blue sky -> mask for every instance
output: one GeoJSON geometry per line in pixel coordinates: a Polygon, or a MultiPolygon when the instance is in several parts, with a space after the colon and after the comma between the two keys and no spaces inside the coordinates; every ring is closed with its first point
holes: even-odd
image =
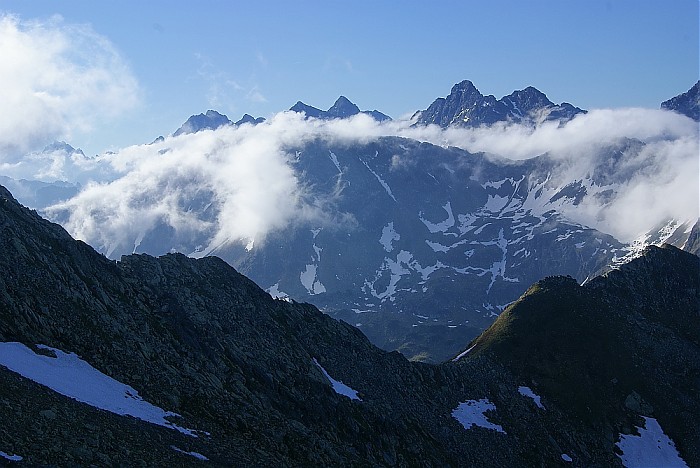
{"type": "Polygon", "coordinates": [[[71,2],[2,0],[0,12],[17,15],[21,22],[61,15],[57,28],[85,25],[110,42],[137,83],[135,104],[117,115],[71,133],[72,144],[92,153],[149,141],[175,130],[189,115],[214,108],[236,120],[244,113],[267,117],[294,104],[298,99],[325,110],[343,93],[363,109],[377,109],[395,118],[426,107],[437,97],[447,95],[453,83],[470,78],[483,93],[499,97],[532,84],[556,102],[567,101],[584,108],[640,106],[658,108],[660,102],[686,90],[698,80],[699,66],[698,0],[489,1],[262,1],[258,2],[198,1],[136,1],[102,2],[75,0],[71,2]]]}

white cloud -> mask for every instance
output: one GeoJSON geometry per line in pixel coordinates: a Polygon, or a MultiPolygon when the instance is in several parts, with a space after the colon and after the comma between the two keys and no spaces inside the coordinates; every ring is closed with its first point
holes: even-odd
{"type": "MultiPolygon", "coordinates": [[[[341,120],[304,120],[300,114],[283,112],[256,126],[229,127],[166,139],[154,144],[128,147],[115,154],[99,156],[102,173],[115,173],[112,182],[89,185],[73,199],[50,210],[56,216],[67,215],[64,225],[72,234],[107,252],[118,253],[130,252],[136,242],[155,227],[166,225],[176,233],[175,238],[185,246],[196,238],[206,238],[205,253],[230,242],[262,244],[269,233],[281,230],[295,223],[312,221],[319,225],[336,221],[331,200],[320,199],[301,182],[301,175],[296,172],[293,151],[310,141],[320,139],[335,145],[365,144],[382,136],[397,135],[444,145],[460,146],[472,152],[484,151],[521,160],[547,151],[558,162],[551,181],[562,183],[584,179],[610,165],[610,153],[604,148],[633,137],[645,142],[634,146],[616,162],[614,177],[601,183],[612,184],[618,195],[606,201],[590,196],[581,205],[564,207],[564,214],[573,220],[615,235],[621,240],[628,241],[670,217],[686,220],[698,217],[698,140],[695,122],[670,112],[639,109],[593,111],[562,126],[545,125],[535,129],[512,125],[498,125],[490,128],[441,130],[437,127],[411,127],[405,122],[378,123],[364,114],[341,120]]],[[[412,164],[398,155],[392,155],[392,170],[411,170],[412,164]]]]}
{"type": "Polygon", "coordinates": [[[596,109],[561,126],[557,123],[546,123],[535,128],[514,124],[503,123],[474,129],[441,129],[436,126],[418,127],[402,127],[394,122],[396,134],[436,144],[457,146],[472,152],[486,152],[517,160],[530,158],[546,153],[559,162],[552,176],[553,182],[565,183],[585,179],[595,173],[606,174],[606,182],[618,193],[610,201],[588,196],[581,205],[564,207],[564,214],[573,220],[611,234],[624,241],[629,241],[671,219],[692,220],[700,217],[699,186],[700,173],[699,162],[698,123],[682,115],[668,111],[636,108],[620,109],[596,109]],[[629,139],[639,140],[645,144],[640,147],[631,149],[606,173],[606,168],[612,165],[611,146],[622,144],[629,139]]]}
{"type": "Polygon", "coordinates": [[[273,118],[270,123],[255,126],[245,125],[238,128],[232,126],[169,138],[154,144],[128,147],[113,155],[105,155],[101,161],[118,175],[112,182],[90,184],[74,198],[49,210],[54,216],[64,219],[63,224],[75,236],[110,254],[130,252],[136,242],[158,226],[168,226],[175,231],[177,240],[189,245],[196,239],[206,239],[205,253],[225,244],[238,241],[260,245],[269,232],[281,229],[294,222],[303,222],[312,219],[321,224],[328,222],[333,215],[323,208],[325,201],[311,198],[298,179],[285,148],[314,135],[310,133],[304,134],[306,124],[298,114],[284,113],[273,118]]]}
{"type": "Polygon", "coordinates": [[[72,133],[89,131],[96,122],[102,122],[134,107],[138,102],[139,89],[137,83],[126,64],[108,40],[94,32],[89,26],[67,24],[58,15],[47,21],[24,21],[14,16],[0,14],[0,107],[4,111],[0,119],[0,165],[11,165],[18,162],[18,156],[28,151],[40,148],[56,139],[67,139],[72,133]]]}

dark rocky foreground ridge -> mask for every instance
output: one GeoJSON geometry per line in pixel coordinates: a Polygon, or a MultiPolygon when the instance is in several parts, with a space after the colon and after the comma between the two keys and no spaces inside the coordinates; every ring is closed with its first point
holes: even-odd
{"type": "Polygon", "coordinates": [[[439,365],[409,362],[397,352],[387,353],[371,345],[357,329],[324,315],[311,305],[275,300],[218,258],[191,259],[181,255],[132,255],[114,263],[17,203],[4,188],[0,191],[0,342],[21,342],[31,347],[41,344],[76,354],[102,372],[135,388],[145,400],[181,415],[178,424],[210,433],[196,437],[94,408],[65,397],[0,366],[0,451],[24,457],[17,465],[138,465],[288,466],[293,465],[422,466],[620,466],[615,446],[619,433],[632,433],[646,415],[657,418],[690,467],[700,464],[699,431],[694,422],[700,413],[700,322],[698,306],[699,258],[675,249],[650,247],[642,258],[582,286],[562,277],[542,280],[505,311],[462,358],[439,365]],[[485,415],[505,432],[474,426],[467,430],[450,414],[463,401],[484,399],[496,406],[485,415]],[[336,393],[313,358],[332,376],[358,391],[361,402],[336,393]],[[542,398],[544,410],[517,390],[526,385],[542,398]],[[202,453],[209,461],[199,460],[182,452],[202,453]]]}

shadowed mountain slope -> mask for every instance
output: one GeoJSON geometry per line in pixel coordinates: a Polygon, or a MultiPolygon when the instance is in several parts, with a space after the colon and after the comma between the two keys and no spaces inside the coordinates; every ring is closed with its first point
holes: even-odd
{"type": "Polygon", "coordinates": [[[620,432],[631,433],[641,414],[656,416],[691,465],[697,463],[697,432],[685,422],[697,414],[696,367],[698,362],[697,325],[697,258],[673,249],[652,249],[625,269],[580,287],[565,279],[548,279],[536,286],[502,316],[519,316],[522,303],[535,302],[528,327],[508,326],[509,333],[486,332],[478,341],[480,348],[456,361],[438,365],[415,363],[372,346],[357,329],[323,314],[312,305],[276,300],[218,258],[191,259],[177,253],[156,258],[145,255],[124,256],[120,262],[111,261],[16,202],[4,188],[0,189],[0,359],[0,420],[13,421],[12,430],[0,430],[0,451],[21,456],[28,465],[126,465],[299,466],[357,465],[364,466],[566,466],[570,458],[576,466],[620,466],[614,446],[620,432]],[[161,426],[70,399],[8,368],[8,346],[16,348],[27,345],[25,357],[53,362],[65,353],[131,388],[124,399],[136,399],[134,392],[153,405],[173,413],[161,426]],[[600,394],[609,384],[607,367],[589,372],[591,393],[578,392],[574,372],[584,372],[596,343],[619,337],[619,328],[627,332],[619,348],[634,358],[619,361],[616,373],[620,390],[600,394]],[[523,356],[523,329],[533,336],[582,336],[580,346],[572,348],[566,340],[553,340],[523,356]],[[554,320],[550,309],[570,314],[574,305],[595,320],[554,320]],[[621,312],[604,319],[589,310],[588,304],[601,304],[621,312]],[[552,305],[537,306],[538,291],[553,289],[552,305]],[[544,408],[522,393],[524,386],[542,396],[544,408]],[[550,356],[565,358],[548,379],[550,356]],[[667,393],[668,403],[657,403],[652,385],[667,393]],[[650,307],[649,311],[632,313],[620,304],[650,307]],[[582,289],[581,306],[567,302],[582,289]],[[664,356],[670,369],[655,371],[664,356]],[[605,412],[595,411],[602,394],[605,412]],[[688,362],[674,361],[684,351],[688,362]],[[629,296],[643,287],[643,297],[629,296]],[[681,322],[685,332],[675,333],[681,322]]]}

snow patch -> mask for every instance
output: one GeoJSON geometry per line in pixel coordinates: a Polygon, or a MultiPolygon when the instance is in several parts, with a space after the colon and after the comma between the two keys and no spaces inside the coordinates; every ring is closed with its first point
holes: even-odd
{"type": "Polygon", "coordinates": [[[506,197],[502,197],[497,195],[489,195],[486,203],[484,206],[484,210],[493,213],[497,213],[501,211],[507,204],[510,198],[506,197]]]}
{"type": "Polygon", "coordinates": [[[486,398],[478,400],[468,400],[459,404],[458,407],[453,410],[452,415],[456,420],[462,424],[465,429],[470,429],[473,425],[503,433],[506,433],[501,426],[490,422],[487,418],[484,413],[488,411],[496,410],[496,406],[486,398]]]}
{"type": "Polygon", "coordinates": [[[455,218],[451,207],[451,203],[448,201],[444,206],[443,204],[443,209],[447,212],[448,216],[446,220],[438,223],[433,223],[423,218],[423,213],[419,211],[419,218],[428,229],[432,233],[443,232],[443,233],[455,225],[455,218]]]}
{"type": "Polygon", "coordinates": [[[328,373],[318,362],[316,358],[313,358],[313,362],[317,365],[324,375],[330,382],[335,392],[341,395],[347,396],[352,400],[362,401],[360,397],[357,394],[358,392],[346,385],[340,381],[333,379],[328,373]]]}
{"type": "Polygon", "coordinates": [[[529,387],[525,386],[521,386],[519,387],[518,388],[518,392],[522,395],[531,398],[535,403],[537,407],[541,409],[545,409],[545,408],[541,402],[541,397],[535,394],[529,387]]]}
{"type": "Polygon", "coordinates": [[[176,413],[164,410],[143,400],[136,390],[102,373],[73,353],[66,353],[60,350],[43,345],[37,345],[38,348],[54,351],[56,358],[38,354],[19,342],[1,342],[0,347],[0,365],[58,393],[94,407],[120,415],[129,415],[147,422],[179,431],[187,435],[197,437],[195,430],[184,428],[169,421],[167,417],[181,417],[176,413]]]}
{"type": "Polygon", "coordinates": [[[312,247],[314,250],[316,254],[316,261],[319,262],[321,261],[321,253],[323,249],[324,248],[319,247],[315,244],[313,244],[312,247]]]}
{"type": "Polygon", "coordinates": [[[279,286],[279,282],[277,282],[265,291],[267,292],[275,299],[279,299],[287,301],[290,301],[290,296],[286,293],[282,291],[280,291],[279,286]]]}
{"type": "Polygon", "coordinates": [[[622,464],[627,468],[662,466],[667,468],[676,467],[689,467],[680,456],[674,443],[663,431],[656,419],[648,417],[642,417],[645,421],[644,427],[638,427],[640,436],[620,434],[620,441],[616,443],[623,455],[618,455],[622,460],[622,464]]]}
{"type": "Polygon", "coordinates": [[[307,290],[308,293],[314,295],[324,293],[326,292],[326,288],[321,282],[316,279],[317,270],[317,266],[313,264],[307,264],[304,271],[300,275],[300,280],[302,284],[307,290]]]}
{"type": "Polygon", "coordinates": [[[14,454],[10,455],[2,451],[0,451],[0,457],[1,457],[9,461],[19,462],[19,461],[23,460],[23,457],[19,455],[14,454]]]}
{"type": "Polygon", "coordinates": [[[169,446],[174,450],[202,461],[208,461],[209,459],[205,456],[197,452],[191,451],[189,452],[181,449],[173,445],[169,446]]]}
{"type": "Polygon", "coordinates": [[[396,240],[398,241],[400,239],[400,235],[394,230],[394,226],[393,222],[390,222],[383,228],[381,237],[379,241],[384,248],[385,252],[391,252],[393,249],[393,241],[396,240]]]}

